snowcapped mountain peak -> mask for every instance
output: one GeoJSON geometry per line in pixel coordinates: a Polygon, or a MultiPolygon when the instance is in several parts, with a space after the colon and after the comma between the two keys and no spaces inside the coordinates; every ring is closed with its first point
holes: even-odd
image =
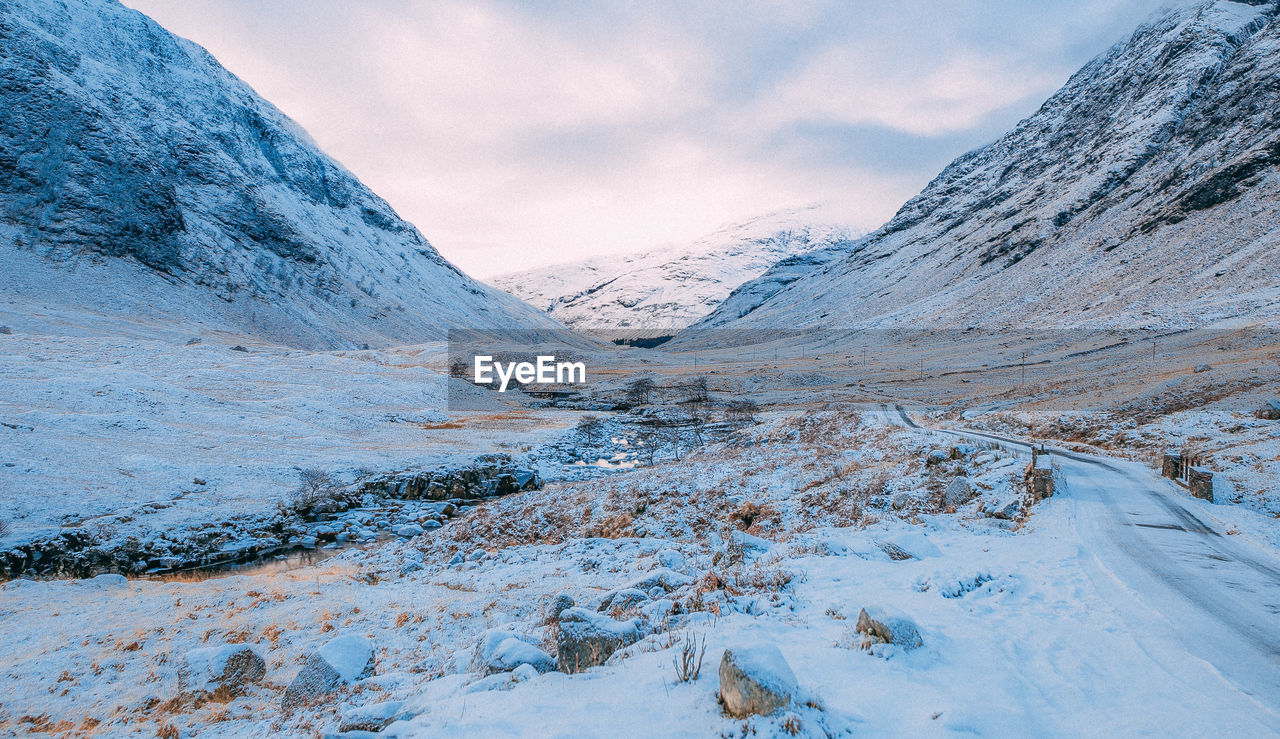
{"type": "Polygon", "coordinates": [[[128,316],[166,316],[259,335],[290,345],[319,347],[418,342],[440,337],[449,326],[553,325],[533,310],[462,275],[411,225],[334,160],[322,153],[300,127],[223,67],[203,48],[170,34],[147,17],[112,0],[8,0],[0,6],[0,267],[6,275],[5,290],[42,303],[60,302],[128,316]]]}
{"type": "Polygon", "coordinates": [[[736,286],[757,276],[781,260],[852,241],[856,233],[847,226],[832,224],[824,218],[824,206],[810,205],[805,207],[781,210],[739,222],[730,223],[687,244],[669,246],[645,252],[602,256],[575,263],[548,267],[496,277],[489,282],[547,311],[550,316],[577,329],[629,329],[649,331],[673,330],[686,326],[712,311],[736,286]]]}

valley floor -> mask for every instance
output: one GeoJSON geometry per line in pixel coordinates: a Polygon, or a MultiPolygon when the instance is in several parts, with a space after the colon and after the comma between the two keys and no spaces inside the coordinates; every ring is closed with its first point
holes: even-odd
{"type": "Polygon", "coordinates": [[[11,732],[96,730],[116,734],[306,736],[387,723],[384,736],[618,735],[1069,734],[1257,735],[1280,731],[1280,671],[1274,615],[1280,602],[1280,566],[1269,543],[1275,519],[1247,509],[1197,501],[1137,463],[1056,452],[1059,494],[1003,519],[1025,462],[1018,444],[905,427],[893,413],[818,410],[769,416],[734,447],[714,445],[676,462],[593,481],[562,483],[496,500],[418,539],[340,555],[319,566],[280,574],[230,577],[191,583],[127,581],[112,575],[85,581],[14,581],[3,586],[0,609],[7,645],[0,660],[0,728],[11,732]],[[494,628],[556,653],[547,607],[561,593],[604,618],[637,619],[639,641],[579,675],[523,670],[486,676],[475,645],[494,628]],[[758,643],[779,647],[801,688],[790,710],[770,718],[730,719],[716,700],[721,652],[758,643]],[[280,697],[309,650],[346,633],[366,636],[374,644],[375,673],[314,704],[283,710],[280,697]],[[267,660],[266,680],[238,697],[195,702],[179,700],[178,665],[192,649],[228,643],[256,644],[267,660]],[[861,609],[878,604],[900,610],[917,622],[923,647],[862,646],[852,627],[861,609]],[[706,641],[701,675],[679,682],[672,662],[689,636],[706,641]],[[973,497],[953,503],[938,491],[960,476],[971,482],[973,497]],[[628,605],[604,605],[636,581],[646,582],[628,605]],[[932,450],[953,448],[946,462],[926,463],[932,450]]]}

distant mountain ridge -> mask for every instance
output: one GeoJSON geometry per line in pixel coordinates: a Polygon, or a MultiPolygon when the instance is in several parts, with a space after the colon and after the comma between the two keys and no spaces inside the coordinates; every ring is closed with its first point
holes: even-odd
{"type": "Polygon", "coordinates": [[[319,150],[304,131],[195,44],[173,36],[150,19],[111,0],[4,0],[0,5],[0,261],[6,294],[129,315],[152,314],[255,334],[286,344],[316,348],[415,342],[441,338],[449,326],[554,325],[542,315],[506,295],[470,279],[444,260],[421,234],[339,164],[319,150]]]}
{"type": "Polygon", "coordinates": [[[576,329],[672,330],[682,328],[710,313],[737,286],[761,274],[782,259],[803,259],[804,254],[851,243],[855,235],[849,226],[829,224],[822,215],[822,208],[816,205],[772,213],[724,227],[690,243],[634,254],[600,256],[577,263],[563,264],[495,277],[488,282],[546,311],[553,318],[576,329]]]}
{"type": "Polygon", "coordinates": [[[1036,112],[994,143],[959,157],[881,228],[860,241],[821,254],[821,259],[785,261],[739,289],[698,325],[702,327],[859,327],[913,324],[924,326],[1182,326],[1275,317],[1280,304],[1280,189],[1280,27],[1276,3],[1215,0],[1161,13],[1080,70],[1036,112]]]}

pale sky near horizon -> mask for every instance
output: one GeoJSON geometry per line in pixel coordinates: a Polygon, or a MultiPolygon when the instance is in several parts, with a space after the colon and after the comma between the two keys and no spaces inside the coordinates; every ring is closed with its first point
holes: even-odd
{"type": "Polygon", "coordinates": [[[878,226],[954,157],[991,140],[1035,109],[1080,66],[1128,33],[1167,0],[907,0],[903,2],[680,2],[613,3],[371,0],[123,0],[173,31],[206,47],[220,62],[306,128],[315,140],[420,229],[444,256],[475,277],[691,240],[727,223],[798,205],[825,203],[830,217],[867,230],[878,226]]]}

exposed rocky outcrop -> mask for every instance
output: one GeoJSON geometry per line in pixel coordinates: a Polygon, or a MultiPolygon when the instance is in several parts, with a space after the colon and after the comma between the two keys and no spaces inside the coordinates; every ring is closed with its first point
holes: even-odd
{"type": "Polygon", "coordinates": [[[509,455],[493,454],[479,456],[474,463],[429,471],[417,470],[380,477],[299,509],[286,508],[272,515],[240,516],[209,523],[171,538],[166,534],[147,539],[127,537],[122,540],[107,539],[98,529],[70,528],[51,538],[35,540],[0,553],[0,578],[8,579],[21,576],[52,577],[87,577],[106,572],[141,575],[248,561],[260,556],[301,548],[313,548],[324,542],[355,542],[376,540],[381,532],[406,531],[414,535],[437,528],[464,507],[492,497],[540,487],[543,483],[536,473],[520,468],[509,455]]]}

